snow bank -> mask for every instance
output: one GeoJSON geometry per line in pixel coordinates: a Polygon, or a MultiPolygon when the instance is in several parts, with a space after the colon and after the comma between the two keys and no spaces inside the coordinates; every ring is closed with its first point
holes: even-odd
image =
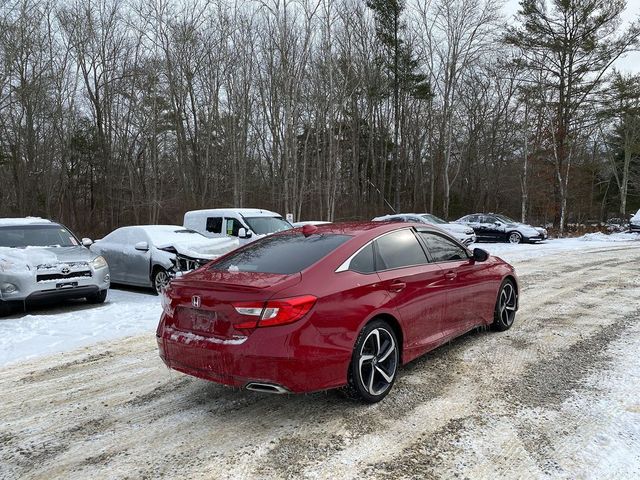
{"type": "Polygon", "coordinates": [[[51,306],[36,310],[30,310],[28,315],[19,314],[8,318],[0,318],[0,365],[3,365],[43,355],[71,350],[83,346],[106,340],[130,336],[142,333],[153,334],[161,315],[161,307],[158,297],[149,293],[142,293],[110,289],[107,302],[101,305],[90,305],[83,301],[68,302],[60,306],[51,306]]]}
{"type": "Polygon", "coordinates": [[[607,234],[599,232],[586,234],[582,237],[578,237],[577,240],[587,241],[608,242],[619,242],[636,241],[640,241],[640,233],[633,233],[623,232],[607,234]]]}

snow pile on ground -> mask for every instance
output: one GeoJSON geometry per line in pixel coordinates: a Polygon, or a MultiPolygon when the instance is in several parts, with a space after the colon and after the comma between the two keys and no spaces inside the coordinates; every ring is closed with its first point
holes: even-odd
{"type": "Polygon", "coordinates": [[[20,313],[7,318],[0,318],[0,365],[3,365],[43,355],[70,350],[101,341],[147,332],[152,335],[160,319],[161,307],[158,297],[146,292],[110,289],[106,303],[101,305],[90,305],[83,301],[67,302],[58,306],[45,306],[37,310],[30,310],[25,314],[20,313]]]}
{"type": "Polygon", "coordinates": [[[640,241],[640,233],[635,233],[623,232],[607,234],[600,232],[590,233],[578,238],[578,240],[586,241],[609,242],[621,242],[636,241],[640,241]]]}
{"type": "Polygon", "coordinates": [[[524,261],[531,258],[541,257],[579,250],[583,250],[595,248],[624,248],[629,245],[640,246],[640,234],[632,233],[615,233],[611,234],[595,233],[575,238],[550,239],[539,243],[531,244],[487,243],[476,243],[471,245],[469,249],[480,248],[509,262],[524,261]]]}

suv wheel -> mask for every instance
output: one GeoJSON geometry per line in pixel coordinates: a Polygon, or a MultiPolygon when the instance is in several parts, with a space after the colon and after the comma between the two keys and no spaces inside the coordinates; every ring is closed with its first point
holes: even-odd
{"type": "Polygon", "coordinates": [[[100,304],[104,303],[107,297],[108,290],[106,289],[98,292],[92,295],[86,297],[87,302],[93,304],[100,304]]]}

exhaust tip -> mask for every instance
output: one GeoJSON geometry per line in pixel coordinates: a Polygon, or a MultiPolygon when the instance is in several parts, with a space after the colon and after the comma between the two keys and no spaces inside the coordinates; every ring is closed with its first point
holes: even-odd
{"type": "Polygon", "coordinates": [[[249,382],[245,387],[247,390],[265,393],[280,394],[285,394],[290,392],[287,389],[279,385],[273,384],[254,382],[249,382]]]}

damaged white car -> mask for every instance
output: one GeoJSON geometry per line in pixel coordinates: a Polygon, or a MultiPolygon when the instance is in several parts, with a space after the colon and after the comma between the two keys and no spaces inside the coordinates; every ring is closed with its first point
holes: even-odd
{"type": "Polygon", "coordinates": [[[112,281],[116,283],[153,288],[159,293],[168,283],[174,274],[192,270],[240,246],[237,238],[208,238],[197,232],[180,226],[164,225],[142,225],[118,228],[91,246],[91,250],[97,254],[104,256],[110,268],[112,281]]]}
{"type": "Polygon", "coordinates": [[[54,300],[70,298],[85,298],[92,303],[101,303],[105,301],[110,283],[109,269],[104,258],[86,248],[92,241],[88,239],[80,240],[64,226],[42,218],[28,217],[0,219],[0,313],[6,313],[12,305],[22,305],[39,300],[54,300]]]}

